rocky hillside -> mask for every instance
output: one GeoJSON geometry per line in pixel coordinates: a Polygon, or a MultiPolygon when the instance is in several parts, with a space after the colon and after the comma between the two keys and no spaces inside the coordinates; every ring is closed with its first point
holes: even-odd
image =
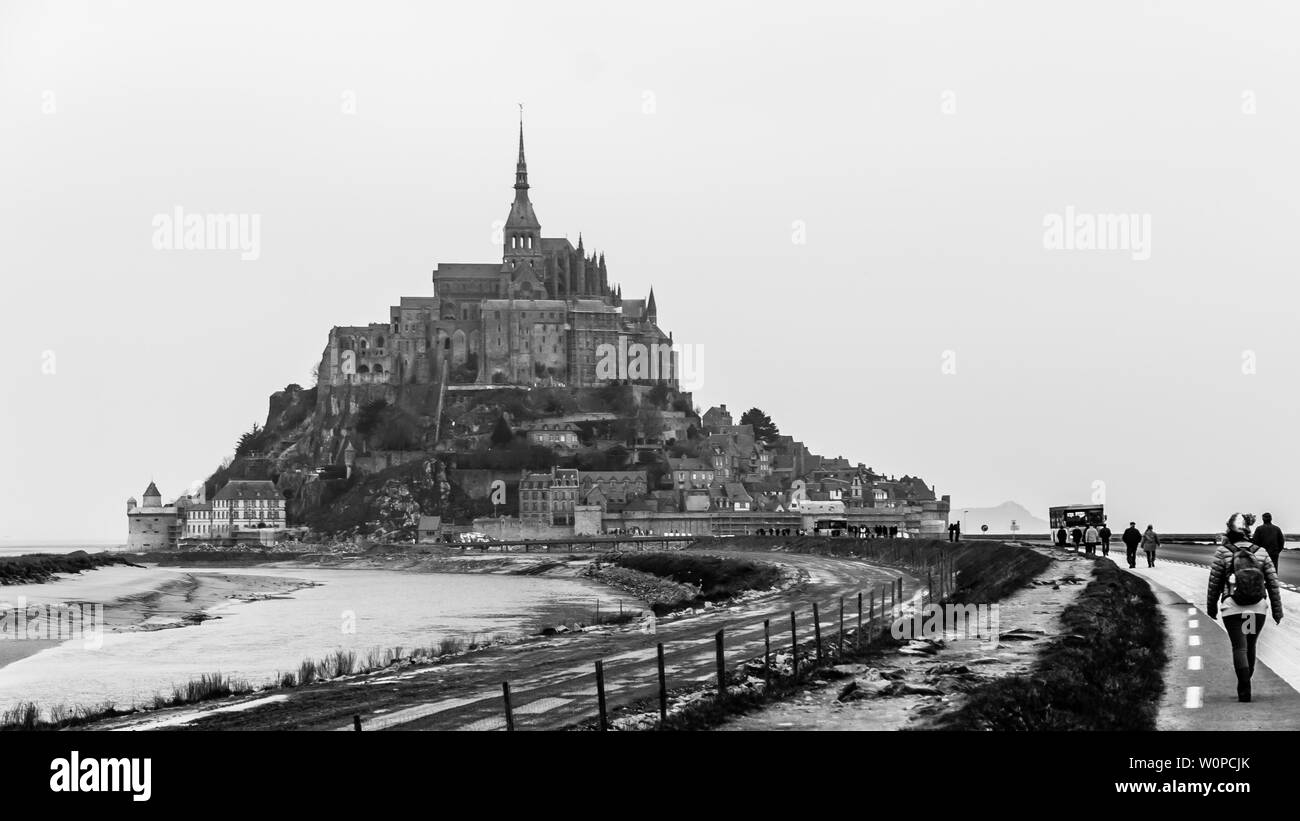
{"type": "Polygon", "coordinates": [[[289,524],[307,524],[323,536],[346,536],[361,533],[413,537],[420,515],[439,515],[446,521],[465,521],[492,512],[479,475],[471,489],[467,472],[545,470],[565,460],[589,469],[620,469],[631,454],[616,447],[597,451],[596,443],[624,442],[636,435],[639,415],[647,409],[691,408],[690,396],[662,388],[638,389],[618,385],[595,389],[539,388],[488,388],[447,393],[439,427],[437,385],[359,385],[311,387],[291,385],[271,396],[265,424],[251,430],[242,438],[234,458],[215,471],[206,481],[209,498],[230,479],[269,479],[287,496],[289,524]],[[547,448],[527,446],[521,439],[505,444],[493,441],[493,431],[503,416],[512,423],[588,413],[602,418],[580,424],[583,438],[594,445],[585,452],[561,458],[547,448]],[[344,466],[349,458],[355,462],[351,477],[344,466]]]}

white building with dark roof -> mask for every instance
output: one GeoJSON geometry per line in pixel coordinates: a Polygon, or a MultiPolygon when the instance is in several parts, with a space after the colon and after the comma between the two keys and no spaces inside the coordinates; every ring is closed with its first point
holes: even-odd
{"type": "Polygon", "coordinates": [[[285,527],[286,506],[285,499],[272,482],[265,480],[231,480],[216,493],[212,501],[212,535],[226,535],[238,530],[276,529],[285,527]]]}

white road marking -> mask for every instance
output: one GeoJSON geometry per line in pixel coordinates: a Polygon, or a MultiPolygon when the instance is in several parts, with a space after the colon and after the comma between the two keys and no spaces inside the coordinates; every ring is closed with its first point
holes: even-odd
{"type": "MultiPolygon", "coordinates": [[[[483,700],[488,696],[471,697],[453,698],[429,704],[420,705],[396,711],[381,717],[376,717],[366,720],[363,716],[363,730],[376,730],[414,720],[483,700]]],[[[354,726],[350,724],[343,727],[335,728],[340,731],[349,731],[354,730],[354,726]]]]}
{"type": "Polygon", "coordinates": [[[1187,625],[1189,629],[1198,629],[1199,624],[1197,619],[1189,619],[1187,625]]]}
{"type": "Polygon", "coordinates": [[[506,724],[504,718],[498,717],[493,718],[487,718],[478,720],[466,725],[456,728],[459,731],[491,731],[505,728],[506,724]]]}
{"type": "Polygon", "coordinates": [[[1202,688],[1198,686],[1189,686],[1187,689],[1185,707],[1194,709],[1201,707],[1202,701],[1202,688]]]}
{"type": "Polygon", "coordinates": [[[1188,640],[1189,646],[1199,646],[1201,642],[1200,635],[1189,635],[1188,640]]]}
{"type": "Polygon", "coordinates": [[[1188,662],[1187,669],[1192,670],[1198,670],[1202,669],[1202,656],[1188,656],[1188,662]]]}
{"type": "Polygon", "coordinates": [[[514,708],[513,712],[516,714],[539,714],[567,704],[572,703],[572,699],[566,699],[550,697],[545,697],[529,703],[520,707],[514,708]]]}
{"type": "MultiPolygon", "coordinates": [[[[1187,615],[1192,616],[1196,615],[1196,607],[1189,607],[1188,610],[1187,615]]],[[[1190,600],[1188,603],[1191,604],[1190,600]]]]}

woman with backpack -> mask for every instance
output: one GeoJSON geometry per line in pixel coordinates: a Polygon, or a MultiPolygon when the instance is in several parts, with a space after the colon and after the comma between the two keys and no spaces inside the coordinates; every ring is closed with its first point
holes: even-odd
{"type": "Polygon", "coordinates": [[[1141,545],[1146,554],[1148,563],[1148,567],[1155,567],[1155,561],[1156,551],[1159,545],[1159,538],[1152,525],[1149,523],[1146,529],[1142,534],[1141,539],[1141,545]]]}
{"type": "Polygon", "coordinates": [[[1224,542],[1218,546],[1210,569],[1206,613],[1213,620],[1221,611],[1224,625],[1231,642],[1239,702],[1251,702],[1251,681],[1256,661],[1256,644],[1270,606],[1275,623],[1280,623],[1283,615],[1278,580],[1275,568],[1268,554],[1250,541],[1250,531],[1255,519],[1253,514],[1234,513],[1227,523],[1224,542]]]}

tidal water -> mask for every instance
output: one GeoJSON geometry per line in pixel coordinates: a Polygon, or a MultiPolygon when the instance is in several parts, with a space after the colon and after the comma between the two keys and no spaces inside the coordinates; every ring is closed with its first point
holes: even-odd
{"type": "MultiPolygon", "coordinates": [[[[296,670],[301,660],[322,658],[341,648],[355,650],[363,663],[370,648],[429,647],[445,637],[474,638],[532,633],[559,612],[587,612],[599,596],[608,608],[617,594],[574,579],[484,574],[407,573],[383,570],[222,568],[205,568],[191,572],[288,577],[318,583],[274,599],[249,602],[223,601],[206,610],[216,618],[196,625],[144,632],[107,633],[97,650],[78,637],[0,667],[0,711],[28,699],[43,705],[96,705],[111,700],[120,707],[151,702],[153,695],[206,673],[221,672],[257,684],[275,679],[278,672],[296,670]]],[[[59,599],[65,595],[58,584],[41,586],[44,599],[59,599]]],[[[81,601],[74,586],[66,586],[67,601],[81,601]]],[[[160,581],[183,571],[156,569],[160,581]]],[[[99,570],[81,576],[88,581],[99,570]]]]}

